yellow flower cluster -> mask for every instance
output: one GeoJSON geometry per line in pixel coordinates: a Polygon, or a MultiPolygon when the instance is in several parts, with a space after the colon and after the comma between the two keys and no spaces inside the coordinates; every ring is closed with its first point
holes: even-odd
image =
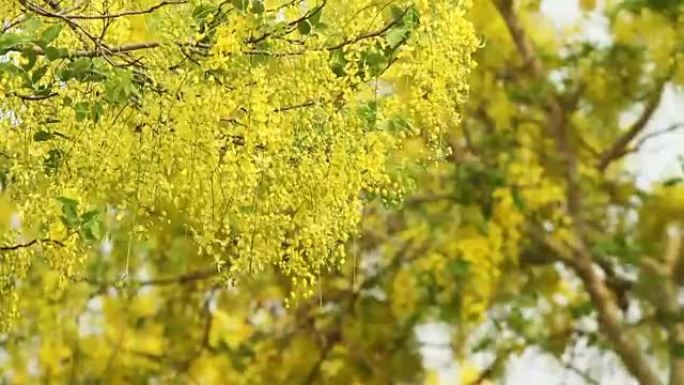
{"type": "MultiPolygon", "coordinates": [[[[296,292],[311,295],[320,270],[337,267],[344,259],[344,244],[357,228],[364,203],[375,198],[398,200],[403,189],[402,167],[421,159],[406,159],[404,165],[391,164],[392,156],[411,139],[424,138],[433,144],[430,156],[438,155],[439,138],[445,131],[454,129],[461,119],[456,111],[467,95],[466,77],[474,66],[471,55],[478,45],[471,25],[465,19],[466,4],[461,1],[401,1],[388,8],[370,0],[320,2],[269,2],[241,9],[236,2],[195,2],[162,8],[142,16],[115,18],[103,33],[100,23],[82,22],[92,34],[102,33],[110,46],[156,41],[156,47],[137,52],[141,65],[135,70],[111,68],[107,59],[86,57],[79,64],[108,67],[108,81],[63,81],[55,97],[28,103],[12,96],[15,78],[2,75],[4,94],[0,95],[0,170],[11,180],[3,191],[21,219],[21,227],[0,233],[3,245],[45,239],[12,255],[10,266],[3,263],[2,278],[11,281],[21,278],[38,254],[63,277],[76,278],[84,275],[83,266],[95,256],[105,255],[124,280],[159,226],[181,212],[184,219],[182,234],[197,243],[201,256],[214,260],[220,270],[233,277],[257,272],[273,264],[292,277],[296,292]],[[101,99],[124,94],[128,101],[101,99]],[[86,213],[96,210],[95,224],[86,213]],[[132,25],[139,33],[127,34],[132,25]]],[[[57,42],[76,50],[78,33],[64,28],[57,42]]],[[[121,1],[110,3],[110,12],[142,7],[148,2],[121,1]]],[[[52,76],[73,58],[46,64],[52,76]]],[[[94,2],[80,11],[96,13],[104,3],[94,2]]]]}

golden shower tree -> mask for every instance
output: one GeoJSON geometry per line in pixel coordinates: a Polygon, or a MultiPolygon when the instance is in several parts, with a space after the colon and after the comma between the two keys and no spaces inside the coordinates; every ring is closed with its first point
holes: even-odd
{"type": "Polygon", "coordinates": [[[1,284],[3,325],[11,321],[20,307],[17,290],[31,269],[46,266],[46,279],[57,293],[75,281],[115,280],[121,286],[144,267],[151,278],[182,267],[160,262],[145,267],[144,253],[165,225],[179,226],[172,235],[192,243],[192,254],[179,256],[181,265],[219,271],[226,279],[251,274],[273,265],[293,280],[293,293],[309,296],[321,271],[338,267],[345,259],[344,244],[356,230],[364,203],[373,199],[397,201],[405,188],[403,168],[441,154],[440,135],[456,127],[461,119],[457,111],[467,92],[466,76],[474,66],[470,56],[477,44],[471,25],[464,18],[465,2],[393,1],[222,1],[19,1],[0,4],[3,28],[0,38],[0,96],[0,179],[2,183],[1,284]],[[424,140],[434,150],[423,158],[390,159],[410,140],[424,140]],[[102,262],[89,273],[93,261],[102,262]]]}

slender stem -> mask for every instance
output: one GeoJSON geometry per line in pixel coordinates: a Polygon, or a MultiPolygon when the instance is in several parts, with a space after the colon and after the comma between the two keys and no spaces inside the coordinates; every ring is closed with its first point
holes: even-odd
{"type": "Polygon", "coordinates": [[[61,16],[71,19],[94,20],[105,20],[118,18],[128,16],[147,14],[151,13],[162,7],[169,5],[174,5],[187,4],[187,0],[167,0],[159,3],[146,9],[142,10],[136,10],[124,11],[116,13],[109,13],[98,15],[62,14],[61,16]]]}
{"type": "Polygon", "coordinates": [[[665,82],[660,82],[657,86],[655,91],[646,103],[643,111],[635,123],[607,149],[601,155],[597,166],[600,171],[604,171],[614,161],[618,159],[627,153],[627,149],[629,145],[646,127],[651,120],[654,114],[661,102],[665,86],[665,82]]]}

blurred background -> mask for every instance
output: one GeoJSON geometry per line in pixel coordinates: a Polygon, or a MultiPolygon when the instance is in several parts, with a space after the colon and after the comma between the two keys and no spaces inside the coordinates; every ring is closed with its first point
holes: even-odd
{"type": "MultiPolygon", "coordinates": [[[[512,359],[508,365],[503,383],[513,385],[536,384],[552,384],[567,385],[596,383],[604,385],[617,384],[638,384],[624,370],[617,358],[591,348],[581,347],[575,351],[573,368],[564,367],[555,359],[536,349],[530,349],[520,356],[512,359]],[[595,381],[587,380],[585,373],[590,374],[595,381]]],[[[627,158],[627,166],[634,174],[641,188],[649,189],[662,180],[684,175],[680,160],[684,153],[684,129],[655,137],[627,158]]],[[[607,4],[600,0],[596,4],[597,8],[592,11],[582,10],[579,0],[541,0],[540,10],[551,20],[555,29],[562,34],[568,31],[577,31],[575,39],[601,45],[609,45],[612,41],[609,20],[602,11],[607,4]]],[[[422,352],[426,365],[440,370],[441,384],[460,384],[459,369],[449,349],[443,346],[450,337],[449,326],[442,324],[431,324],[420,328],[417,332],[420,340],[425,342],[422,352]]],[[[684,93],[680,87],[670,85],[665,88],[663,99],[646,129],[646,133],[656,132],[670,126],[684,122],[684,93]]],[[[623,117],[625,121],[633,120],[638,111],[625,111],[623,117]]],[[[485,356],[484,363],[490,358],[485,356]]],[[[487,364],[480,362],[483,367],[487,364]]]]}

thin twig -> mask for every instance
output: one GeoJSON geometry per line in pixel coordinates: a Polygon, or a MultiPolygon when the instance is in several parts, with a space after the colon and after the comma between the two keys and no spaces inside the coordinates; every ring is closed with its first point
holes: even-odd
{"type": "Polygon", "coordinates": [[[56,245],[62,247],[66,246],[62,241],[46,238],[43,239],[34,239],[30,241],[23,243],[7,246],[0,246],[0,252],[14,251],[25,248],[28,248],[35,245],[39,243],[43,243],[56,245]]]}
{"type": "Polygon", "coordinates": [[[599,159],[597,167],[600,171],[605,171],[610,164],[626,154],[629,145],[646,127],[651,120],[654,114],[661,102],[665,86],[665,82],[660,82],[657,86],[653,94],[646,104],[642,113],[639,117],[624,134],[617,139],[611,146],[602,153],[599,159]]]}
{"type": "Polygon", "coordinates": [[[146,9],[142,10],[134,10],[124,11],[116,13],[105,14],[99,15],[89,15],[67,14],[60,14],[60,16],[65,17],[70,19],[93,20],[108,20],[122,17],[138,15],[148,14],[153,12],[165,6],[170,5],[174,5],[187,4],[187,0],[167,0],[159,3],[146,9]]]}

